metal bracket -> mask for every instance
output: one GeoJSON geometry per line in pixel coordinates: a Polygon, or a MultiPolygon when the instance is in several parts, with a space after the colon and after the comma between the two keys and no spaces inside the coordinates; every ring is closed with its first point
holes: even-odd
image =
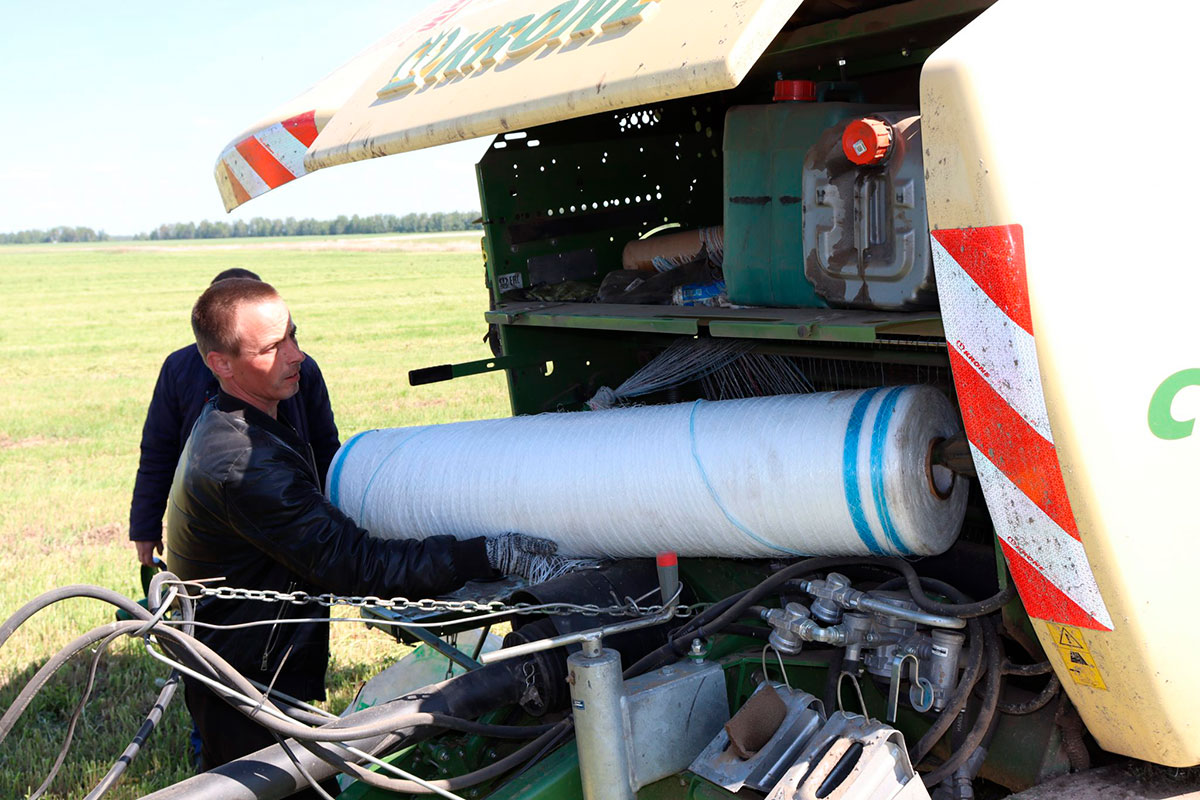
{"type": "Polygon", "coordinates": [[[409,385],[415,386],[444,381],[462,377],[500,370],[506,370],[537,366],[544,366],[548,359],[513,356],[501,356],[492,358],[458,364],[437,365],[409,371],[409,385]]]}
{"type": "Polygon", "coordinates": [[[900,686],[905,662],[911,660],[909,699],[914,709],[920,712],[928,711],[932,706],[934,699],[933,684],[927,679],[919,675],[920,664],[916,655],[908,653],[893,659],[890,679],[887,718],[890,723],[895,723],[898,711],[900,686]]]}

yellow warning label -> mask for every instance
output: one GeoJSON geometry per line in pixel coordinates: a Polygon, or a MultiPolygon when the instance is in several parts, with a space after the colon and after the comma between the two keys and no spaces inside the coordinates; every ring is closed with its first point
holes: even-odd
{"type": "Polygon", "coordinates": [[[1107,687],[1092,655],[1081,630],[1074,627],[1047,622],[1048,631],[1055,642],[1066,667],[1076,684],[1096,689],[1107,691],[1107,687]]]}

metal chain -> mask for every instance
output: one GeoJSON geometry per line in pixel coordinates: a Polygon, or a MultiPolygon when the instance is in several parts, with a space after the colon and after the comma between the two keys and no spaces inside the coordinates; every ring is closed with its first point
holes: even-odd
{"type": "MultiPolygon", "coordinates": [[[[457,601],[426,599],[413,601],[403,597],[385,598],[374,596],[340,596],[327,593],[315,595],[302,591],[286,592],[228,587],[206,587],[180,582],[181,586],[193,600],[203,596],[229,600],[250,600],[270,603],[283,602],[295,605],[318,604],[325,607],[340,605],[362,608],[382,608],[400,611],[414,610],[426,612],[450,612],[468,614],[485,614],[500,613],[601,616],[627,616],[634,617],[657,614],[662,611],[663,605],[639,606],[632,602],[618,605],[602,606],[591,604],[554,603],[540,604],[525,603],[505,604],[499,601],[481,602],[466,600],[457,601]]],[[[681,604],[676,607],[675,617],[688,617],[708,607],[709,603],[691,605],[681,604]]]]}

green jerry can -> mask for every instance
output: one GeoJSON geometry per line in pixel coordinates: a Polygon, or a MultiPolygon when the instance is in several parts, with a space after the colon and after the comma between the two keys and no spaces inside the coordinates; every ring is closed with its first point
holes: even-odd
{"type": "Polygon", "coordinates": [[[919,119],[914,111],[898,111],[891,105],[820,101],[817,86],[807,81],[778,81],[773,104],[732,107],[727,113],[724,135],[724,275],[730,301],[739,305],[786,307],[839,307],[908,310],[934,307],[936,298],[924,200],[919,119]]]}

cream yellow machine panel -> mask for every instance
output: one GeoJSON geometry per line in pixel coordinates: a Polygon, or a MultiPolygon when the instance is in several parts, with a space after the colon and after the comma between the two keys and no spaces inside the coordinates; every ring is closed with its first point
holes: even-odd
{"type": "Polygon", "coordinates": [[[1134,9],[1113,3],[1001,0],[938,50],[922,70],[921,103],[929,208],[940,300],[959,399],[985,496],[1014,579],[1042,644],[1090,730],[1104,749],[1173,766],[1200,764],[1200,688],[1194,662],[1200,645],[1195,610],[1200,530],[1200,434],[1192,429],[1200,408],[1200,352],[1194,332],[1200,277],[1188,239],[1196,228],[1191,138],[1200,116],[1182,81],[1194,74],[1192,30],[1168,23],[1179,4],[1145,2],[1134,9]]]}
{"type": "Polygon", "coordinates": [[[317,169],[587,115],[736,87],[799,6],[798,0],[484,0],[441,0],[294,100],[246,130],[226,146],[215,167],[215,176],[227,210],[317,169]]]}

